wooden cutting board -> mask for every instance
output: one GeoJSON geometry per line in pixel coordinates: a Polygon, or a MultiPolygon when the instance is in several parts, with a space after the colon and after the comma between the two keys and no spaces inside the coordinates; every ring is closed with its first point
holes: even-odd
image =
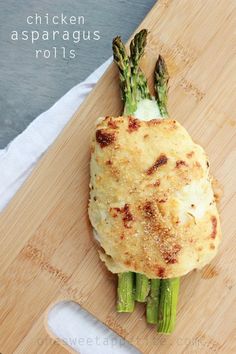
{"type": "Polygon", "coordinates": [[[158,54],[162,54],[166,59],[171,77],[169,107],[170,115],[181,122],[193,136],[194,140],[204,146],[210,158],[212,172],[224,187],[224,196],[221,203],[223,239],[219,253],[213,262],[202,271],[195,271],[182,278],[176,332],[170,336],[158,335],[154,327],[146,325],[143,306],[138,305],[134,314],[119,314],[115,313],[116,289],[116,277],[110,274],[99,260],[93,241],[87,215],[89,168],[89,144],[96,117],[109,114],[118,115],[122,109],[118,84],[117,69],[112,64],[96,87],[53,145],[39,163],[30,177],[0,217],[0,350],[3,354],[16,353],[61,353],[66,351],[49,338],[44,326],[45,313],[51,304],[66,298],[76,301],[91,313],[145,353],[235,353],[235,269],[233,265],[236,257],[235,228],[235,189],[236,149],[233,89],[235,85],[235,59],[233,53],[233,25],[235,0],[185,0],[177,1],[159,0],[138,29],[148,28],[150,32],[147,50],[142,65],[150,80],[158,54]]]}

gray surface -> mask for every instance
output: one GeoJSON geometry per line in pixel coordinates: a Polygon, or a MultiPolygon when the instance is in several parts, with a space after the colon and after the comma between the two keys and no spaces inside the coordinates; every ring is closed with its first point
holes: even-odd
{"type": "MultiPolygon", "coordinates": [[[[1,48],[0,63],[0,148],[4,147],[17,135],[38,115],[47,109],[58,99],[73,86],[88,76],[91,72],[111,55],[111,39],[119,33],[125,41],[139,24],[156,1],[152,0],[66,0],[10,0],[6,1],[0,0],[0,44],[1,48]],[[13,42],[10,37],[11,32],[15,30],[46,30],[59,29],[51,26],[39,26],[26,24],[26,17],[35,13],[42,14],[56,15],[62,13],[66,15],[83,15],[87,21],[84,26],[69,26],[69,31],[78,30],[99,30],[102,38],[98,41],[86,41],[80,42],[78,57],[69,60],[61,58],[35,59],[34,48],[50,48],[56,45],[59,49],[62,45],[72,50],[75,46],[72,41],[68,42],[58,40],[54,43],[40,40],[33,46],[30,41],[20,41],[13,42]]],[[[68,26],[59,26],[61,31],[68,29],[68,26]]]]}

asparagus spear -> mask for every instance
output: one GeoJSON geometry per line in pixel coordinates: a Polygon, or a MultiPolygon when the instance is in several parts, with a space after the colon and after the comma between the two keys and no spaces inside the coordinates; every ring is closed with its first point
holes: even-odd
{"type": "MultiPolygon", "coordinates": [[[[124,100],[124,114],[132,114],[136,111],[138,100],[145,98],[150,98],[150,94],[148,89],[147,82],[138,65],[140,60],[144,53],[144,48],[146,44],[147,30],[143,30],[136,34],[130,45],[130,58],[127,54],[126,49],[120,37],[113,38],[113,52],[114,60],[118,66],[120,78],[122,97],[123,102],[124,100]]],[[[132,312],[134,308],[134,274],[128,272],[118,274],[117,311],[122,312],[132,312]]],[[[139,301],[145,301],[147,294],[148,296],[149,286],[148,279],[143,275],[136,274],[136,279],[136,299],[139,301]]]]}
{"type": "Polygon", "coordinates": [[[167,117],[168,115],[167,107],[168,91],[168,86],[169,76],[165,62],[161,55],[159,55],[156,65],[154,75],[154,85],[156,93],[158,106],[159,106],[161,116],[163,117],[167,117]]]}
{"type": "Polygon", "coordinates": [[[127,54],[126,49],[120,37],[118,36],[114,38],[112,46],[113,50],[113,56],[119,70],[120,83],[121,87],[122,99],[124,103],[124,114],[131,114],[136,111],[137,103],[133,96],[133,84],[131,81],[131,71],[130,60],[127,54]]]}
{"type": "Polygon", "coordinates": [[[135,94],[136,102],[146,98],[151,99],[151,96],[148,88],[147,81],[140,68],[139,67],[139,62],[142,57],[144,53],[144,51],[147,41],[147,31],[148,30],[144,29],[137,33],[133,39],[130,44],[131,74],[131,79],[132,85],[135,89],[135,94]]]}
{"type": "MultiPolygon", "coordinates": [[[[154,76],[155,85],[155,89],[157,94],[157,102],[160,110],[161,116],[165,117],[168,116],[167,107],[167,103],[168,85],[169,77],[165,62],[163,58],[159,55],[156,66],[154,76]]],[[[147,322],[151,324],[156,324],[158,321],[158,314],[160,279],[152,279],[151,284],[150,293],[147,299],[146,314],[147,322]]],[[[146,298],[149,285],[149,280],[145,276],[140,274],[136,274],[136,301],[144,302],[146,298]]],[[[142,98],[152,98],[149,93],[142,98]]],[[[144,74],[140,73],[141,78],[145,79],[144,74]]],[[[165,290],[162,291],[164,296],[163,300],[165,300],[165,290]]]]}
{"type": "MultiPolygon", "coordinates": [[[[137,33],[134,37],[130,44],[130,54],[131,76],[131,81],[133,89],[136,102],[138,102],[142,99],[147,99],[145,98],[152,99],[148,88],[147,81],[140,68],[139,67],[139,62],[143,55],[144,51],[147,41],[147,30],[144,29],[137,33]]],[[[149,280],[145,275],[136,273],[136,288],[135,297],[136,301],[145,302],[149,292],[150,287],[149,280]]]]}
{"type": "Polygon", "coordinates": [[[176,311],[178,299],[179,285],[180,283],[179,278],[174,278],[170,279],[161,279],[160,297],[160,301],[158,319],[158,332],[162,333],[169,334],[173,332],[175,326],[176,316],[176,311]]]}
{"type": "Polygon", "coordinates": [[[145,302],[149,293],[150,287],[150,282],[148,278],[146,276],[142,274],[136,273],[136,283],[135,296],[135,300],[139,302],[145,302]]]}
{"type": "Polygon", "coordinates": [[[119,272],[118,277],[117,298],[118,296],[117,305],[117,311],[120,312],[133,312],[135,303],[134,298],[134,273],[130,272],[126,272],[124,273],[120,273],[119,272]]]}
{"type": "MultiPolygon", "coordinates": [[[[159,305],[158,328],[158,332],[165,333],[167,334],[172,332],[174,329],[176,318],[176,309],[177,305],[180,282],[180,278],[175,278],[171,279],[162,279],[160,283],[160,301],[159,305]]],[[[159,55],[157,62],[154,75],[154,86],[156,91],[157,99],[158,104],[162,118],[168,116],[167,106],[168,92],[168,86],[169,76],[165,62],[163,58],[159,55]]]]}
{"type": "Polygon", "coordinates": [[[147,323],[152,324],[157,324],[158,320],[158,311],[159,299],[160,283],[160,279],[151,279],[151,284],[150,291],[149,295],[147,299],[146,311],[146,315],[147,323]]]}
{"type": "MultiPolygon", "coordinates": [[[[129,59],[124,45],[119,37],[116,37],[113,42],[113,47],[114,59],[118,66],[120,74],[122,97],[124,104],[124,114],[133,114],[137,107],[137,103],[140,99],[151,98],[148,88],[146,79],[138,66],[139,61],[143,54],[146,41],[147,31],[143,30],[136,35],[131,43],[130,48],[131,55],[129,59]]],[[[159,326],[158,330],[164,333],[169,333],[173,330],[175,321],[177,300],[178,299],[179,279],[175,279],[161,280],[160,310],[159,321],[159,326]]],[[[118,275],[118,297],[117,310],[121,312],[132,312],[134,307],[134,273],[127,272],[118,275]]],[[[168,116],[167,105],[168,83],[169,77],[163,57],[159,56],[155,71],[155,87],[157,95],[157,101],[162,117],[168,116]]],[[[160,280],[156,279],[151,282],[151,290],[148,298],[147,311],[147,319],[148,323],[155,323],[157,317],[159,296],[158,298],[160,280]]],[[[140,274],[136,274],[136,284],[137,288],[136,299],[143,301],[149,289],[149,282],[147,278],[140,274]]]]}
{"type": "Polygon", "coordinates": [[[147,98],[151,98],[148,87],[146,79],[138,65],[140,60],[144,54],[144,50],[146,43],[147,34],[147,30],[144,29],[137,33],[133,39],[130,44],[130,58],[128,55],[125,47],[120,37],[118,35],[113,41],[113,53],[114,59],[119,69],[122,99],[124,102],[124,114],[128,115],[130,114],[134,114],[137,108],[137,103],[142,99],[147,98]]]}

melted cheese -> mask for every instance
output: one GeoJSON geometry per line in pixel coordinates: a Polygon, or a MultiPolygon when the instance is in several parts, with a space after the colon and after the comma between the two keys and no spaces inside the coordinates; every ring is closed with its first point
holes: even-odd
{"type": "Polygon", "coordinates": [[[195,180],[190,184],[184,186],[180,191],[176,192],[175,197],[177,201],[179,208],[179,218],[182,223],[188,222],[189,218],[194,218],[196,222],[201,219],[210,207],[214,200],[213,192],[209,183],[204,179],[195,180]]]}
{"type": "Polygon", "coordinates": [[[152,99],[153,100],[148,99],[144,99],[138,102],[136,111],[134,112],[134,116],[139,119],[145,121],[149,121],[149,120],[158,118],[162,119],[162,117],[160,115],[160,111],[158,106],[156,100],[152,99]]]}

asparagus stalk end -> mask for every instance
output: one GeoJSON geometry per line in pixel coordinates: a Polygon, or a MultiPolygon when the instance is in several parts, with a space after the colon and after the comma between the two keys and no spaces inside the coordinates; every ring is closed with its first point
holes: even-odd
{"type": "Polygon", "coordinates": [[[136,287],[135,296],[135,300],[139,302],[145,302],[149,293],[150,288],[150,284],[149,280],[146,276],[142,274],[136,273],[136,287]]]}
{"type": "Polygon", "coordinates": [[[118,273],[118,281],[117,294],[118,298],[117,299],[117,312],[133,312],[134,310],[135,303],[134,298],[134,273],[130,272],[126,272],[122,273],[118,273]]]}
{"type": "Polygon", "coordinates": [[[178,278],[174,278],[170,279],[163,279],[161,282],[160,296],[160,300],[158,318],[158,333],[171,334],[175,327],[176,317],[176,313],[178,298],[180,279],[178,278]]]}

